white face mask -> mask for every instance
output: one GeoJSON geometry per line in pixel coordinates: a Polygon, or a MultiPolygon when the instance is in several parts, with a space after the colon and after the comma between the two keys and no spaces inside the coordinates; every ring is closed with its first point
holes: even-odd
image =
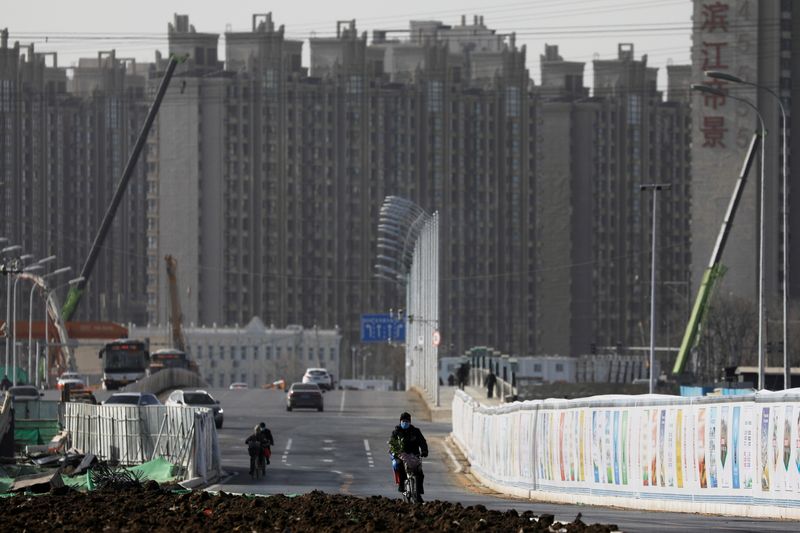
{"type": "Polygon", "coordinates": [[[405,420],[400,422],[400,427],[403,429],[408,429],[410,426],[410,422],[405,420]]]}

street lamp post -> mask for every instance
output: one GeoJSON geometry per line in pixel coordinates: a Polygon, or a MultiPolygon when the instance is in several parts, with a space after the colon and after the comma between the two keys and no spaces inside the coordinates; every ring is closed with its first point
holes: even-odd
{"type": "Polygon", "coordinates": [[[658,192],[662,190],[671,190],[671,184],[646,184],[640,186],[640,190],[644,191],[648,190],[653,192],[652,226],[651,249],[651,285],[650,352],[649,360],[650,364],[649,383],[649,393],[653,394],[655,390],[655,374],[654,370],[655,356],[656,314],[656,260],[657,216],[658,192]]]}
{"type": "MultiPolygon", "coordinates": [[[[13,313],[12,318],[12,326],[11,331],[13,332],[12,347],[12,384],[17,385],[17,333],[17,312],[16,305],[17,285],[22,277],[16,276],[13,288],[13,296],[12,309],[13,313]]],[[[44,269],[44,266],[35,264],[24,268],[22,272],[27,273],[37,272],[44,269]]],[[[30,367],[27,371],[30,372],[30,367]]]]}
{"type": "Polygon", "coordinates": [[[723,80],[738,84],[751,86],[765,91],[777,101],[781,114],[782,146],[782,186],[783,192],[782,201],[783,269],[782,311],[783,319],[783,351],[784,385],[785,390],[791,388],[790,364],[788,354],[788,281],[789,277],[788,248],[788,178],[787,145],[787,116],[785,108],[779,95],[769,87],[747,81],[725,72],[715,71],[705,71],[705,75],[710,78],[723,80]]]}
{"type": "MultiPolygon", "coordinates": [[[[13,274],[7,272],[6,310],[5,329],[6,329],[5,334],[6,339],[5,346],[4,370],[7,375],[8,369],[9,357],[11,348],[10,347],[10,329],[11,307],[11,295],[12,285],[11,283],[13,274]]],[[[0,251],[3,255],[21,250],[23,246],[19,245],[11,245],[4,248],[0,251]]]]}
{"type": "Polygon", "coordinates": [[[765,161],[765,149],[763,139],[766,134],[765,122],[757,107],[750,101],[744,98],[728,94],[719,89],[705,85],[692,84],[691,89],[697,91],[725,98],[730,98],[741,102],[753,109],[759,119],[761,143],[760,186],[759,259],[758,275],[759,279],[758,288],[758,357],[759,377],[758,388],[763,389],[765,384],[764,333],[764,238],[765,233],[764,224],[764,215],[765,201],[764,197],[765,187],[764,165],[765,161]]]}

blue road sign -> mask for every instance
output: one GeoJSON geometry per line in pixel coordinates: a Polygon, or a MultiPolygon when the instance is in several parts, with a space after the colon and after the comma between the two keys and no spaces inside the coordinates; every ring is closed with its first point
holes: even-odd
{"type": "Polygon", "coordinates": [[[369,314],[361,316],[361,342],[405,342],[405,322],[404,318],[400,319],[395,318],[388,314],[369,314]]]}

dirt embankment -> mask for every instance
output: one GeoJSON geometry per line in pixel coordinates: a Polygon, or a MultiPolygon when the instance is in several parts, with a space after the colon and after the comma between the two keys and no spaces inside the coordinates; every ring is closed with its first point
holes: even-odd
{"type": "Polygon", "coordinates": [[[213,531],[318,532],[322,533],[346,531],[357,532],[482,531],[524,532],[569,531],[607,532],[615,530],[616,526],[584,525],[579,519],[570,524],[552,524],[552,516],[535,517],[531,512],[524,513],[491,511],[480,505],[467,507],[447,502],[434,501],[420,505],[410,505],[399,500],[376,496],[367,498],[326,494],[318,491],[295,497],[278,496],[252,497],[201,492],[178,494],[163,490],[152,481],[142,487],[123,490],[104,490],[84,494],[62,488],[55,493],[37,496],[15,496],[0,503],[0,521],[3,531],[63,531],[67,532],[104,531],[137,532],[213,531]]]}

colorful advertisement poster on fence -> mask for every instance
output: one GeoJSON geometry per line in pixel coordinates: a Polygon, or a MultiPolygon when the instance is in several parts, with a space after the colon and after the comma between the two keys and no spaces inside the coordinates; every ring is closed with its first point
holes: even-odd
{"type": "Polygon", "coordinates": [[[666,409],[660,409],[659,426],[659,435],[658,452],[659,470],[660,484],[663,488],[666,484],[665,456],[666,440],[666,409]]]}
{"type": "Polygon", "coordinates": [[[650,441],[649,410],[644,410],[638,413],[639,439],[638,467],[641,473],[640,474],[642,486],[647,486],[651,485],[649,455],[650,441]]]}
{"type": "Polygon", "coordinates": [[[628,485],[628,465],[629,451],[628,428],[628,418],[629,414],[627,410],[622,413],[622,442],[621,451],[622,457],[621,461],[622,473],[622,485],[628,485]]]}
{"type": "Polygon", "coordinates": [[[585,481],[585,474],[584,470],[585,460],[585,410],[581,409],[580,413],[579,424],[580,429],[579,434],[580,435],[579,442],[580,446],[579,465],[579,479],[581,482],[585,481]]]}
{"type": "Polygon", "coordinates": [[[603,448],[604,452],[604,459],[606,475],[606,483],[610,484],[614,484],[614,474],[613,476],[614,464],[612,438],[612,415],[611,411],[605,411],[604,436],[603,448]]]}
{"type": "Polygon", "coordinates": [[[620,484],[621,480],[620,476],[619,459],[620,452],[619,448],[620,422],[620,411],[613,411],[613,421],[612,436],[613,446],[612,450],[613,454],[613,464],[614,484],[620,484]]]}
{"type": "Polygon", "coordinates": [[[793,491],[793,485],[791,482],[790,470],[791,460],[791,441],[792,443],[791,433],[792,407],[788,405],[784,407],[783,435],[782,460],[782,475],[784,479],[784,486],[786,491],[789,492],[793,491]]]}
{"type": "Polygon", "coordinates": [[[768,491],[770,487],[769,459],[768,455],[769,447],[769,423],[770,419],[769,415],[770,411],[770,407],[763,407],[761,419],[760,442],[761,485],[762,491],[768,491]]]}
{"type": "Polygon", "coordinates": [[[650,477],[652,486],[658,486],[657,473],[657,464],[658,442],[658,409],[652,409],[650,417],[650,477]]]}
{"type": "Polygon", "coordinates": [[[560,473],[560,478],[562,482],[565,481],[564,458],[564,423],[565,413],[561,412],[558,418],[558,461],[560,473]]]}
{"type": "Polygon", "coordinates": [[[698,472],[699,488],[707,488],[706,457],[706,451],[705,447],[706,437],[706,409],[702,407],[697,410],[696,417],[695,448],[696,452],[696,463],[698,472]]]}
{"type": "Polygon", "coordinates": [[[719,477],[718,479],[720,488],[730,489],[731,485],[730,464],[728,454],[728,445],[729,441],[728,432],[729,427],[728,422],[729,406],[722,406],[720,410],[720,424],[718,437],[719,439],[719,477]]]}
{"type": "Polygon", "coordinates": [[[718,432],[717,407],[712,407],[709,411],[709,419],[708,448],[707,459],[708,463],[709,483],[709,488],[715,488],[718,486],[717,471],[717,444],[718,432]]]}
{"type": "Polygon", "coordinates": [[[752,489],[754,484],[755,468],[756,433],[755,410],[754,406],[746,406],[743,411],[742,436],[742,459],[741,466],[742,486],[746,489],[752,489]]]}
{"type": "Polygon", "coordinates": [[[732,445],[731,459],[732,461],[732,485],[734,489],[740,489],[740,451],[739,447],[740,431],[740,418],[741,406],[734,406],[733,410],[732,433],[731,431],[732,445]]]}
{"type": "Polygon", "coordinates": [[[772,408],[772,417],[770,446],[771,468],[771,482],[774,483],[774,489],[779,491],[782,487],[779,468],[778,468],[780,453],[778,433],[780,427],[779,418],[779,408],[776,406],[772,408]]]}
{"type": "Polygon", "coordinates": [[[795,486],[800,491],[800,409],[797,409],[797,415],[796,420],[794,425],[795,443],[795,473],[797,482],[795,486]]]}
{"type": "Polygon", "coordinates": [[[684,466],[682,454],[682,430],[683,432],[682,420],[683,414],[682,409],[676,409],[675,434],[675,452],[676,478],[677,488],[683,488],[683,468],[684,466]]]}

